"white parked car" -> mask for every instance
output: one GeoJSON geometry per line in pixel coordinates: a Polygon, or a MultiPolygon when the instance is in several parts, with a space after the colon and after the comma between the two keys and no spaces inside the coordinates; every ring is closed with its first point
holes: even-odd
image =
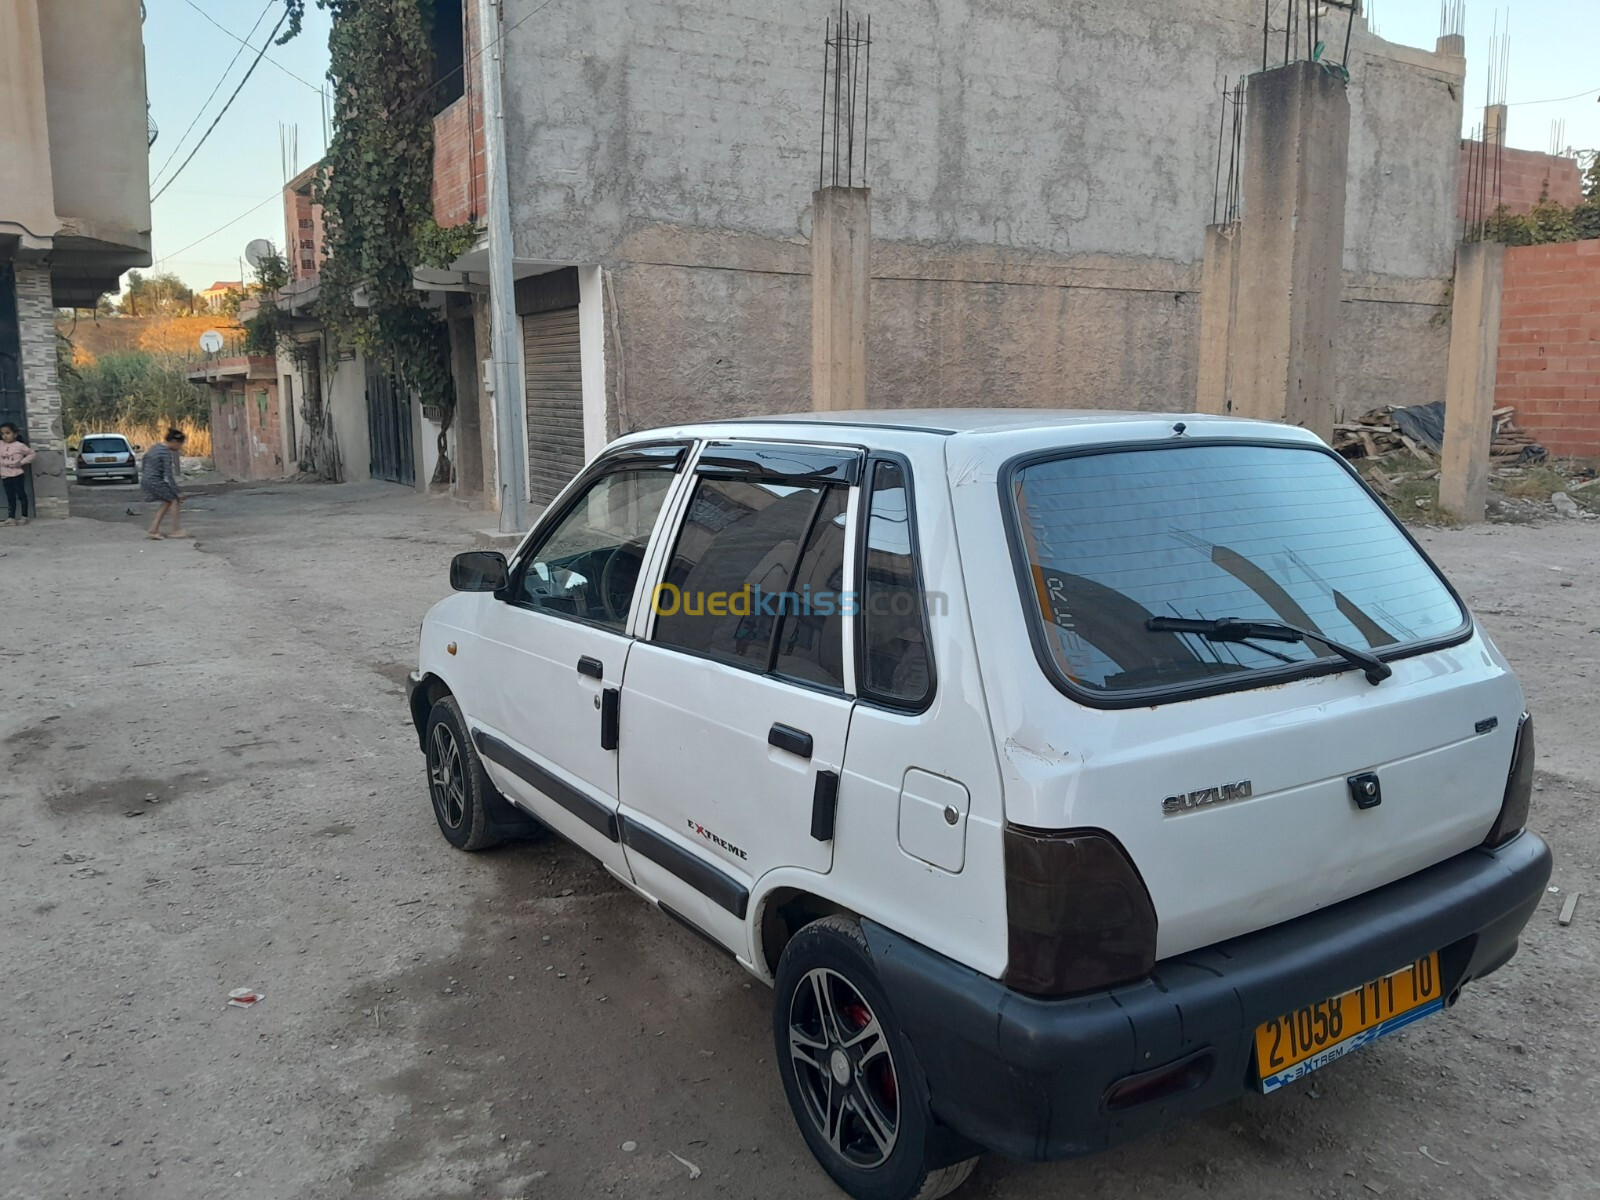
{"type": "Polygon", "coordinates": [[[472,851],[546,826],[581,846],[632,889],[775,987],[774,1036],[781,1080],[805,1141],[835,1182],[860,1200],[938,1196],[960,1184],[981,1149],[1035,1159],[1085,1154],[1252,1090],[1271,1092],[1365,1044],[1455,1003],[1464,986],[1506,963],[1550,876],[1549,848],[1524,827],[1532,787],[1533,735],[1516,678],[1441,574],[1347,465],[1307,431],[1229,418],[1013,411],[857,412],[688,426],[621,438],[566,488],[509,561],[490,551],[457,556],[451,595],[427,614],[410,695],[439,827],[452,845],[472,851]]]}

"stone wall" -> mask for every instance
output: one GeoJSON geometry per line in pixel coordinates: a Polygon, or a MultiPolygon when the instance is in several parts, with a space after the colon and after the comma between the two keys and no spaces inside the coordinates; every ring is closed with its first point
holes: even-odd
{"type": "Polygon", "coordinates": [[[48,266],[20,263],[15,264],[15,281],[22,376],[28,440],[38,454],[31,468],[35,515],[41,517],[65,517],[69,515],[61,400],[56,361],[56,339],[51,275],[48,266]]]}

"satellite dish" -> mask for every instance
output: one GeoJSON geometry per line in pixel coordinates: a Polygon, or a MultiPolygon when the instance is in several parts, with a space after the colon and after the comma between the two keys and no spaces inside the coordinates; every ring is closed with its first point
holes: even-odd
{"type": "Polygon", "coordinates": [[[252,268],[258,268],[264,258],[275,253],[275,248],[272,242],[267,239],[257,238],[248,243],[244,253],[246,260],[252,268]]]}
{"type": "Polygon", "coordinates": [[[219,331],[211,329],[203,332],[199,339],[199,344],[202,351],[208,354],[215,354],[223,348],[223,338],[219,331]]]}

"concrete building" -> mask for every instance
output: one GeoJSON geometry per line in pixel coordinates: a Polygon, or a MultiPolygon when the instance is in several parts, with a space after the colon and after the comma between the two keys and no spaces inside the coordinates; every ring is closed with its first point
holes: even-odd
{"type": "Polygon", "coordinates": [[[54,319],[56,307],[93,307],[101,294],[114,290],[123,271],[151,264],[148,153],[151,136],[147,112],[140,6],[125,0],[0,0],[0,420],[16,422],[39,453],[31,471],[35,508],[39,516],[66,516],[68,505],[54,319]]]}
{"type": "Polygon", "coordinates": [[[230,294],[235,293],[242,295],[245,287],[241,281],[218,281],[196,293],[196,302],[211,312],[221,311],[230,294]]]}
{"type": "MultiPolygon", "coordinates": [[[[868,156],[871,238],[865,395],[872,406],[990,405],[1191,409],[1202,351],[1200,298],[1206,227],[1214,219],[1222,84],[1263,66],[1260,0],[1096,0],[1041,6],[874,0],[868,156]]],[[[618,431],[683,420],[811,408],[813,191],[818,187],[824,23],[835,4],[682,0],[644,6],[609,0],[532,12],[539,0],[506,0],[503,13],[506,125],[533,498],[537,501],[618,431]]],[[[1353,32],[1335,386],[1340,411],[1442,396],[1449,337],[1442,318],[1454,254],[1464,62],[1455,43],[1442,53],[1386,43],[1357,18],[1353,32]]],[[[457,264],[481,280],[473,255],[457,264]]]]}
{"type": "MultiPolygon", "coordinates": [[[[313,195],[318,165],[293,178],[285,188],[285,233],[290,281],[279,302],[296,318],[292,345],[278,355],[275,402],[281,411],[281,440],[289,466],[338,482],[377,478],[423,490],[445,491],[468,499],[482,496],[486,469],[492,481],[494,444],[479,438],[481,428],[492,428],[491,399],[480,387],[480,336],[487,340],[486,277],[474,278],[467,268],[442,272],[418,271],[417,283],[449,324],[456,394],[454,407],[418,403],[358,351],[348,347],[336,350],[314,316],[325,249],[322,212],[313,195]]],[[[434,107],[434,218],[443,227],[478,222],[483,205],[483,118],[477,69],[469,60],[467,46],[477,46],[474,9],[460,0],[436,0],[433,9],[436,84],[430,94],[434,107]]],[[[485,253],[479,249],[472,264],[487,272],[485,253]]]]}

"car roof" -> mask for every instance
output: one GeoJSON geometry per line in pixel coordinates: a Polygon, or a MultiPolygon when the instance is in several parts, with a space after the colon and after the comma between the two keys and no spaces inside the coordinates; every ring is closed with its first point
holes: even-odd
{"type": "Polygon", "coordinates": [[[1296,427],[1258,420],[1193,413],[1093,410],[1058,410],[1025,408],[951,409],[890,409],[812,412],[744,417],[661,428],[627,435],[625,442],[663,438],[794,437],[831,440],[852,429],[875,434],[859,438],[889,448],[908,437],[1008,442],[1058,439],[1076,445],[1168,438],[1180,423],[1192,435],[1318,443],[1314,434],[1296,427]]]}
{"type": "Polygon", "coordinates": [[[81,440],[85,440],[91,438],[113,438],[127,442],[130,440],[124,435],[114,432],[91,432],[79,435],[81,440]]]}

